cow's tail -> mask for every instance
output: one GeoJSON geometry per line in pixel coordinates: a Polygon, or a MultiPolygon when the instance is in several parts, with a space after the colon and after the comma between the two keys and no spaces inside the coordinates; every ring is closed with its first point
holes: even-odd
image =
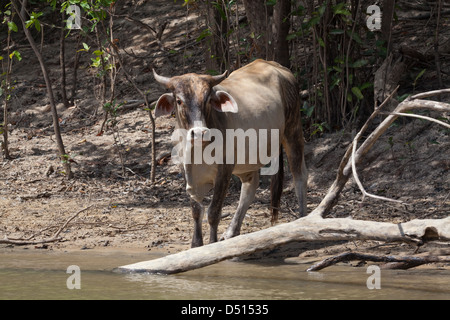
{"type": "Polygon", "coordinates": [[[278,172],[271,176],[271,185],[270,189],[271,195],[271,224],[273,225],[277,222],[278,218],[278,214],[280,209],[280,201],[283,189],[284,171],[283,153],[283,149],[280,145],[279,163],[278,168],[278,172]]]}

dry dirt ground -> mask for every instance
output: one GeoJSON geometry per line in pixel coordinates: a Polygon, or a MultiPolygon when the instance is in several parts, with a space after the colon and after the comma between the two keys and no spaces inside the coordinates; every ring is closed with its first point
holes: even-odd
{"type": "MultiPolygon", "coordinates": [[[[90,207],[77,215],[60,233],[62,241],[26,246],[51,250],[110,248],[129,248],[147,250],[161,250],[167,254],[189,248],[193,227],[189,203],[180,171],[166,156],[158,160],[155,185],[151,185],[148,180],[150,168],[150,121],[147,113],[141,106],[127,109],[120,113],[117,126],[121,143],[116,143],[111,128],[99,136],[98,132],[102,121],[102,111],[92,89],[98,82],[89,66],[90,57],[86,52],[81,61],[76,106],[66,109],[60,103],[58,107],[62,134],[67,151],[74,161],[72,167],[75,178],[68,181],[62,172],[63,168],[56,154],[56,147],[50,113],[45,111],[49,103],[41,75],[29,46],[21,45],[20,50],[24,59],[16,67],[14,76],[17,80],[11,113],[10,149],[13,159],[0,162],[0,238],[37,240],[51,238],[68,220],[84,208],[90,207]],[[123,174],[120,153],[123,159],[125,175],[123,174]],[[92,116],[97,108],[99,116],[92,116]]],[[[359,168],[361,180],[369,192],[406,201],[409,205],[403,206],[371,199],[362,200],[361,193],[354,182],[349,181],[337,204],[327,218],[346,217],[397,223],[417,218],[445,218],[450,212],[450,130],[422,120],[399,119],[380,139],[359,168]]],[[[195,46],[189,46],[202,28],[195,22],[196,12],[187,15],[185,7],[174,6],[173,1],[152,1],[156,6],[142,6],[133,17],[155,27],[167,19],[170,23],[163,38],[165,51],[161,51],[150,33],[143,32],[140,26],[125,20],[118,21],[116,33],[122,46],[137,55],[150,54],[145,60],[127,56],[126,64],[138,85],[149,92],[154,101],[163,91],[154,82],[150,71],[153,65],[165,75],[181,74],[187,70],[201,70],[202,54],[195,46]]],[[[306,160],[309,170],[308,211],[312,211],[322,199],[334,179],[339,162],[352,138],[351,134],[335,133],[312,138],[307,137],[306,160]]],[[[320,256],[337,252],[367,248],[376,248],[384,253],[397,252],[412,253],[415,248],[408,245],[384,245],[380,242],[355,242],[339,243],[295,243],[296,251],[280,249],[276,252],[282,255],[320,256]]],[[[245,218],[241,233],[247,233],[270,227],[268,179],[262,178],[256,197],[245,218]]],[[[156,147],[158,156],[171,151],[170,136],[174,126],[174,118],[167,117],[157,119],[156,147]]],[[[296,219],[297,205],[289,174],[286,176],[279,223],[285,223],[296,219]]],[[[57,91],[59,87],[58,63],[48,58],[59,54],[57,36],[47,35],[44,50],[57,91]]],[[[223,209],[224,213],[234,213],[239,197],[239,182],[233,179],[223,209]]],[[[118,87],[120,100],[130,104],[141,98],[125,80],[119,80],[118,87]]],[[[74,61],[75,39],[69,37],[67,47],[69,64],[74,61]]],[[[219,231],[223,232],[231,220],[231,216],[222,220],[219,231]]],[[[208,224],[204,222],[204,237],[208,238],[208,224]]],[[[449,119],[450,115],[430,115],[449,119]]],[[[444,101],[450,102],[450,96],[442,96],[444,101]]]]}

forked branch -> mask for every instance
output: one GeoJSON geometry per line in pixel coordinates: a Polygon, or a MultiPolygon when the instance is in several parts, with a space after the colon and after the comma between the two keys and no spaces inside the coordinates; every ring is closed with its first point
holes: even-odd
{"type": "MultiPolygon", "coordinates": [[[[402,114],[409,111],[426,110],[431,110],[439,112],[450,112],[450,104],[428,100],[416,99],[411,100],[411,96],[399,104],[396,108],[369,136],[355,152],[352,152],[353,148],[353,144],[350,145],[340,164],[336,178],[329,190],[327,194],[319,205],[318,210],[314,210],[313,214],[322,216],[331,210],[335,203],[337,197],[340,193],[353,172],[352,167],[353,161],[355,166],[359,164],[367,153],[382,134],[384,134],[394,121],[399,117],[398,113],[402,114]]],[[[368,124],[375,115],[379,114],[381,108],[388,100],[392,98],[392,93],[374,112],[358,134],[357,135],[358,139],[362,135],[368,124]]],[[[450,89],[444,89],[442,90],[437,90],[415,95],[414,97],[427,97],[450,92],[450,89]]]]}

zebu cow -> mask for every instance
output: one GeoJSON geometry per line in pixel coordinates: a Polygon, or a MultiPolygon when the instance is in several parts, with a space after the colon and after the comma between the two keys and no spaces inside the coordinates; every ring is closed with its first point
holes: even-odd
{"type": "MultiPolygon", "coordinates": [[[[229,74],[228,79],[225,73],[218,76],[187,74],[170,78],[160,76],[153,70],[155,79],[172,92],[160,96],[155,108],[155,118],[175,111],[178,129],[184,129],[187,133],[187,138],[182,141],[181,151],[186,153],[200,142],[202,151],[212,142],[207,137],[214,128],[223,134],[223,142],[226,147],[235,142],[226,133],[231,129],[253,130],[260,131],[264,129],[279,133],[276,147],[272,145],[272,139],[266,141],[269,152],[276,148],[275,153],[279,160],[279,170],[272,178],[271,188],[272,222],[276,221],[282,189],[283,171],[282,146],[286,152],[293,177],[301,215],[306,215],[306,195],[307,173],[303,154],[304,144],[300,111],[300,102],[295,78],[289,70],[275,62],[257,60],[229,74]]],[[[183,163],[187,191],[190,196],[195,228],[192,241],[192,247],[203,246],[202,227],[203,207],[201,203],[206,194],[213,188],[213,198],[207,212],[208,221],[210,226],[210,242],[216,242],[218,225],[220,220],[223,203],[232,173],[238,176],[242,182],[239,204],[231,223],[222,238],[226,239],[238,235],[246,212],[254,198],[259,182],[259,171],[264,165],[258,157],[256,163],[249,161],[250,151],[255,152],[255,146],[248,142],[243,150],[235,144],[231,151],[235,153],[231,158],[237,159],[236,152],[247,151],[244,163],[224,161],[220,163],[202,163],[187,161],[186,154],[183,163]]],[[[224,148],[224,159],[231,150],[224,148]]]]}

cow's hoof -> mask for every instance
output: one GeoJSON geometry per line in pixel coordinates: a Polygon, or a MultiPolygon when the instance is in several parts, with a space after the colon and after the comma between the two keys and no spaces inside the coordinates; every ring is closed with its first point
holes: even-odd
{"type": "Polygon", "coordinates": [[[191,244],[191,248],[194,248],[203,246],[203,241],[201,240],[199,241],[192,241],[191,244]]]}

